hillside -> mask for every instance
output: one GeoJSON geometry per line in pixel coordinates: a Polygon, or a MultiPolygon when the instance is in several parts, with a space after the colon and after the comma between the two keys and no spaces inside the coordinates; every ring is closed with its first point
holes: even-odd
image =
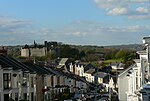
{"type": "Polygon", "coordinates": [[[142,50],[144,46],[141,44],[130,44],[128,45],[118,45],[104,46],[99,46],[85,45],[70,45],[71,47],[76,48],[80,50],[90,50],[88,49],[93,50],[91,49],[99,50],[103,48],[111,49],[111,48],[115,49],[113,48],[121,50],[119,49],[127,49],[137,51],[142,50]]]}

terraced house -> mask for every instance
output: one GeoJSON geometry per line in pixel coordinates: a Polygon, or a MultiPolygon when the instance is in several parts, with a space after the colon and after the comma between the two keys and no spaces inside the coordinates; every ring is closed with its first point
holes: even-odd
{"type": "Polygon", "coordinates": [[[34,63],[32,62],[34,61],[27,61],[21,62],[13,58],[9,57],[5,55],[0,54],[0,83],[0,101],[6,101],[10,99],[12,99],[16,101],[22,100],[35,101],[39,101],[50,100],[56,98],[56,95],[58,95],[68,89],[70,93],[74,93],[81,92],[81,90],[85,92],[87,91],[89,84],[86,80],[85,78],[73,74],[68,71],[68,66],[64,63],[66,59],[62,59],[59,64],[55,68],[50,66],[51,65],[38,65],[34,63]]]}
{"type": "Polygon", "coordinates": [[[118,82],[119,90],[119,100],[122,101],[149,101],[150,99],[150,37],[145,37],[143,38],[144,48],[145,46],[144,50],[140,51],[137,51],[138,56],[139,54],[139,59],[135,59],[134,62],[134,64],[132,65],[123,72],[119,74],[118,82]],[[125,81],[127,82],[124,82],[125,81]]]}
{"type": "Polygon", "coordinates": [[[0,93],[0,97],[1,101],[6,101],[11,98],[12,99],[17,100],[26,99],[31,101],[35,101],[36,97],[36,81],[35,83],[36,73],[34,71],[21,63],[12,58],[7,57],[3,55],[0,55],[0,66],[1,64],[0,72],[1,78],[0,93]]]}

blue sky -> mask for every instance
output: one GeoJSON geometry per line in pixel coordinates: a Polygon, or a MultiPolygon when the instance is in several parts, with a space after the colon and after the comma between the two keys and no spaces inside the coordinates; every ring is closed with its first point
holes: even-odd
{"type": "Polygon", "coordinates": [[[87,45],[108,45],[127,44],[142,43],[142,37],[150,35],[150,24],[149,26],[150,20],[150,4],[149,0],[42,0],[0,0],[0,45],[10,45],[27,44],[32,44],[35,39],[37,43],[41,43],[46,40],[49,41],[57,41],[70,44],[87,45]]]}

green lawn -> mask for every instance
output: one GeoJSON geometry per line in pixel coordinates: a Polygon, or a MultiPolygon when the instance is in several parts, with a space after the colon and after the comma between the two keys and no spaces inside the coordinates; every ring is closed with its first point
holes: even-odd
{"type": "Polygon", "coordinates": [[[116,62],[123,62],[123,59],[113,59],[109,60],[105,60],[104,63],[104,64],[108,64],[116,62]]]}
{"type": "MultiPolygon", "coordinates": [[[[111,64],[109,63],[122,62],[123,62],[123,59],[112,59],[110,60],[105,60],[104,63],[102,67],[105,66],[107,66],[111,64]]],[[[97,67],[101,68],[100,63],[99,65],[98,61],[93,61],[92,64],[96,67],[97,67]]]]}

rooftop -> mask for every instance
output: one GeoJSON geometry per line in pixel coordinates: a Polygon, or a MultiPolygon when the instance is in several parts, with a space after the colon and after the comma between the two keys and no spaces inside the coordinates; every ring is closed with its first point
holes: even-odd
{"type": "Polygon", "coordinates": [[[137,51],[137,54],[144,55],[148,54],[146,52],[146,50],[141,50],[143,51],[137,51]]]}

